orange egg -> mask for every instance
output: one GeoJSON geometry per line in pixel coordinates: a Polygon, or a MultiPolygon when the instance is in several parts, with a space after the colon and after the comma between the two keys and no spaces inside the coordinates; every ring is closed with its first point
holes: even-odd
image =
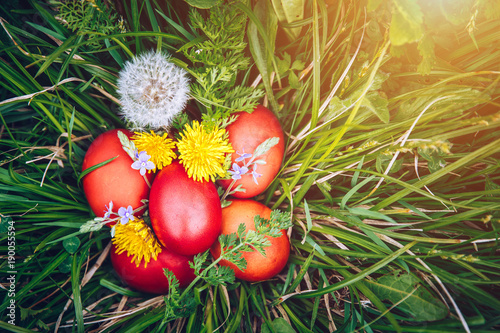
{"type": "MultiPolygon", "coordinates": [[[[240,270],[233,264],[225,260],[220,260],[220,265],[229,266],[235,271],[236,278],[252,282],[257,282],[269,279],[281,272],[288,260],[290,251],[290,243],[285,231],[286,230],[282,230],[282,236],[276,238],[272,237],[267,237],[271,243],[270,247],[265,247],[265,257],[257,251],[247,252],[242,252],[247,262],[247,266],[245,270],[240,270]]],[[[244,222],[247,230],[255,230],[254,217],[258,215],[269,220],[272,209],[254,200],[239,200],[235,199],[228,207],[223,208],[222,213],[222,234],[226,234],[236,233],[239,225],[244,222]]],[[[218,240],[211,248],[211,252],[214,258],[219,258],[221,250],[218,240]]]]}
{"type": "MultiPolygon", "coordinates": [[[[126,129],[115,129],[106,132],[98,136],[91,144],[83,160],[82,171],[115,157],[111,162],[92,171],[83,177],[83,187],[85,195],[90,206],[95,215],[99,217],[103,217],[107,207],[112,200],[114,213],[121,207],[127,207],[130,205],[134,209],[141,207],[144,204],[140,201],[148,198],[150,189],[144,178],[140,174],[139,170],[136,170],[131,167],[133,160],[123,149],[118,136],[118,130],[130,137],[134,134],[126,129]]],[[[151,183],[153,179],[153,173],[146,173],[147,180],[151,183]]],[[[134,215],[138,216],[142,213],[138,212],[134,215]]]]}
{"type": "MultiPolygon", "coordinates": [[[[265,164],[259,164],[249,167],[247,172],[238,179],[232,187],[233,189],[240,185],[245,189],[245,192],[235,192],[232,196],[238,198],[251,198],[263,192],[274,179],[280,170],[284,154],[284,134],[278,119],[271,111],[263,106],[260,105],[256,107],[252,113],[242,112],[237,113],[238,119],[226,127],[229,137],[229,141],[235,151],[232,155],[232,164],[236,163],[240,168],[250,161],[250,157],[238,162],[237,160],[243,157],[243,154],[253,154],[255,149],[266,140],[275,137],[279,138],[279,142],[264,154],[260,156],[255,157],[255,159],[265,162],[265,164]]],[[[226,190],[233,180],[220,180],[219,184],[226,190]]]]}

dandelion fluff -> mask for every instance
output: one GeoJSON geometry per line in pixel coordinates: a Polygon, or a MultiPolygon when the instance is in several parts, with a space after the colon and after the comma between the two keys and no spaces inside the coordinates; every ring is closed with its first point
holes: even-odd
{"type": "Polygon", "coordinates": [[[127,62],[119,74],[117,91],[121,96],[120,101],[122,105],[122,114],[126,120],[131,122],[136,128],[157,128],[169,126],[173,118],[184,109],[189,96],[189,84],[186,71],[170,62],[168,56],[160,52],[149,51],[127,62]]]}

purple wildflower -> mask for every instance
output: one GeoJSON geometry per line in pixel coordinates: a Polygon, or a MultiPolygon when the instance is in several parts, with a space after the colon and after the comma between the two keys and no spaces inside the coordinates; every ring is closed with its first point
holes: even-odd
{"type": "Polygon", "coordinates": [[[244,152],[244,148],[242,153],[236,152],[240,157],[236,158],[235,161],[238,162],[244,161],[246,158],[250,158],[252,155],[253,154],[246,153],[244,152]]]}
{"type": "Polygon", "coordinates": [[[133,215],[133,210],[132,206],[129,205],[127,208],[123,207],[120,207],[118,211],[118,214],[121,218],[120,223],[123,224],[127,224],[129,220],[132,221],[135,219],[133,215]]]}
{"type": "Polygon", "coordinates": [[[254,181],[258,186],[258,183],[257,178],[261,177],[263,175],[256,172],[256,166],[255,164],[251,173],[254,181]]]}
{"type": "Polygon", "coordinates": [[[145,152],[146,151],[141,151],[138,156],[138,159],[132,164],[132,168],[136,170],[140,170],[140,175],[144,176],[146,172],[146,170],[151,170],[155,168],[155,166],[153,162],[152,162],[148,160],[152,157],[145,152]]]}
{"type": "Polygon", "coordinates": [[[105,211],[104,217],[105,219],[110,217],[110,215],[114,212],[112,211],[113,207],[113,203],[111,200],[109,203],[109,208],[106,204],[105,206],[106,210],[105,211]]]}
{"type": "Polygon", "coordinates": [[[248,168],[244,166],[242,167],[240,167],[237,163],[233,163],[232,168],[232,170],[229,170],[229,174],[230,172],[232,176],[231,178],[234,180],[236,180],[241,179],[241,175],[245,174],[248,172],[248,168]]]}

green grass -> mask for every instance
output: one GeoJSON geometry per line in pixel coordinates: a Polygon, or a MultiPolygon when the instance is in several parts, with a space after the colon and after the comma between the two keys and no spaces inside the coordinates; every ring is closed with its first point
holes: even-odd
{"type": "MultiPolygon", "coordinates": [[[[500,24],[479,1],[461,1],[464,17],[460,22],[451,21],[452,8],[432,9],[418,1],[435,48],[426,50],[433,66],[423,75],[418,41],[395,47],[389,29],[393,12],[385,4],[372,11],[344,0],[334,5],[318,0],[304,2],[303,19],[291,22],[280,20],[270,2],[237,5],[248,17],[246,54],[252,66],[239,72],[235,83],[253,84],[267,93],[262,101],[278,115],[286,133],[286,154],[280,174],[258,201],[292,213],[294,225],[290,230],[292,249],[289,263],[280,275],[269,281],[253,284],[239,281],[227,286],[212,286],[200,283],[194,288],[195,309],[184,318],[164,323],[165,300],[129,289],[117,278],[107,257],[109,233],[78,234],[79,226],[93,217],[79,181],[83,157],[93,138],[108,129],[126,126],[118,115],[119,105],[115,83],[120,66],[138,51],[161,47],[171,53],[179,64],[188,68],[192,65],[181,49],[203,35],[191,27],[188,20],[189,5],[182,1],[164,4],[153,0],[120,2],[116,10],[123,17],[128,32],[108,35],[97,32],[77,35],[54,18],[55,12],[41,1],[32,0],[30,9],[1,6],[0,79],[0,249],[3,256],[9,249],[9,226],[15,227],[15,272],[16,327],[8,324],[9,293],[0,298],[0,328],[9,331],[126,331],[247,332],[254,331],[273,332],[392,332],[494,332],[500,328],[500,260],[498,256],[500,224],[500,117],[498,111],[500,103],[500,24]],[[444,28],[432,34],[434,21],[446,21],[444,28]],[[465,28],[472,18],[476,28],[471,35],[465,28]]],[[[3,259],[0,268],[4,288],[12,267],[3,259]]],[[[203,114],[203,103],[195,103],[203,114]]]]}

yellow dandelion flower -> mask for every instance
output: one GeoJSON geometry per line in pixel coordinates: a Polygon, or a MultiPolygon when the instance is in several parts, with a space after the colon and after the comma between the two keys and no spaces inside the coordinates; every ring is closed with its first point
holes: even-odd
{"type": "Polygon", "coordinates": [[[150,227],[141,219],[135,219],[125,224],[117,223],[115,227],[115,234],[112,240],[114,245],[116,246],[116,253],[120,254],[125,251],[127,252],[127,256],[133,256],[131,262],[134,262],[138,268],[143,258],[145,263],[144,265],[146,268],[151,259],[156,260],[159,254],[162,250],[160,245],[150,227]]]}
{"type": "Polygon", "coordinates": [[[169,138],[166,133],[161,136],[151,131],[151,134],[144,132],[136,132],[132,138],[132,140],[139,152],[146,151],[151,157],[150,161],[152,161],[155,165],[153,172],[157,169],[161,170],[162,168],[171,164],[172,160],[176,158],[176,155],[173,150],[175,147],[175,143],[169,138]]]}
{"type": "Polygon", "coordinates": [[[215,181],[215,176],[225,177],[226,173],[224,166],[226,154],[235,152],[227,139],[225,129],[220,129],[216,127],[213,131],[207,132],[202,124],[200,125],[198,121],[193,121],[193,128],[188,123],[183,133],[180,133],[181,137],[177,144],[180,162],[184,167],[189,177],[197,181],[215,181]]]}

